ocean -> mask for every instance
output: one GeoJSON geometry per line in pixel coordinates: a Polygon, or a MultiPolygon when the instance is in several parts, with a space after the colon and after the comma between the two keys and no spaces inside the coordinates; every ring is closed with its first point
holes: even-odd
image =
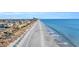
{"type": "Polygon", "coordinates": [[[48,26],[49,26],[53,28],[57,31],[62,34],[67,38],[75,45],[79,47],[79,19],[41,19],[42,22],[48,26]]]}

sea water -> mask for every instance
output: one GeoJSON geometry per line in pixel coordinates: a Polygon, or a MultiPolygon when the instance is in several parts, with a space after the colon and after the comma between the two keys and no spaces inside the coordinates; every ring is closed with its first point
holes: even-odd
{"type": "Polygon", "coordinates": [[[67,37],[74,45],[79,46],[79,19],[41,19],[42,22],[47,25],[50,26],[55,29],[59,32],[65,35],[65,37],[67,37]]]}

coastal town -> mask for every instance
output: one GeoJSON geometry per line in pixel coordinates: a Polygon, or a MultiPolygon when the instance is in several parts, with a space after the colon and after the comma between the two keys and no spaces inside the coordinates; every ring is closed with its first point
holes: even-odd
{"type": "Polygon", "coordinates": [[[18,39],[16,38],[19,38],[26,30],[27,28],[29,32],[29,30],[33,25],[36,21],[35,19],[28,19],[30,20],[24,19],[0,19],[0,47],[7,47],[8,45],[16,40],[18,39]]]}
{"type": "Polygon", "coordinates": [[[32,19],[0,19],[0,47],[70,47],[75,46],[72,42],[60,33],[58,32],[53,28],[49,26],[48,26],[41,21],[40,19],[34,18],[32,19]]]}

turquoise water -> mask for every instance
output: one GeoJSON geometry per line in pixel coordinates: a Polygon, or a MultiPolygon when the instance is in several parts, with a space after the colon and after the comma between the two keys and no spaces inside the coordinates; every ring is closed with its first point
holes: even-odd
{"type": "Polygon", "coordinates": [[[42,19],[42,22],[49,26],[50,26],[55,29],[59,32],[65,35],[71,42],[77,46],[79,46],[79,19],[42,19]]]}

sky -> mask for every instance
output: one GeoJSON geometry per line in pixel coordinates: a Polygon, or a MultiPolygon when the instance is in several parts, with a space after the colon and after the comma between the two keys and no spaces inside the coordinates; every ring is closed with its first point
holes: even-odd
{"type": "Polygon", "coordinates": [[[41,19],[79,19],[79,12],[0,12],[0,19],[9,19],[7,18],[12,19],[27,19],[35,17],[41,19]]]}

